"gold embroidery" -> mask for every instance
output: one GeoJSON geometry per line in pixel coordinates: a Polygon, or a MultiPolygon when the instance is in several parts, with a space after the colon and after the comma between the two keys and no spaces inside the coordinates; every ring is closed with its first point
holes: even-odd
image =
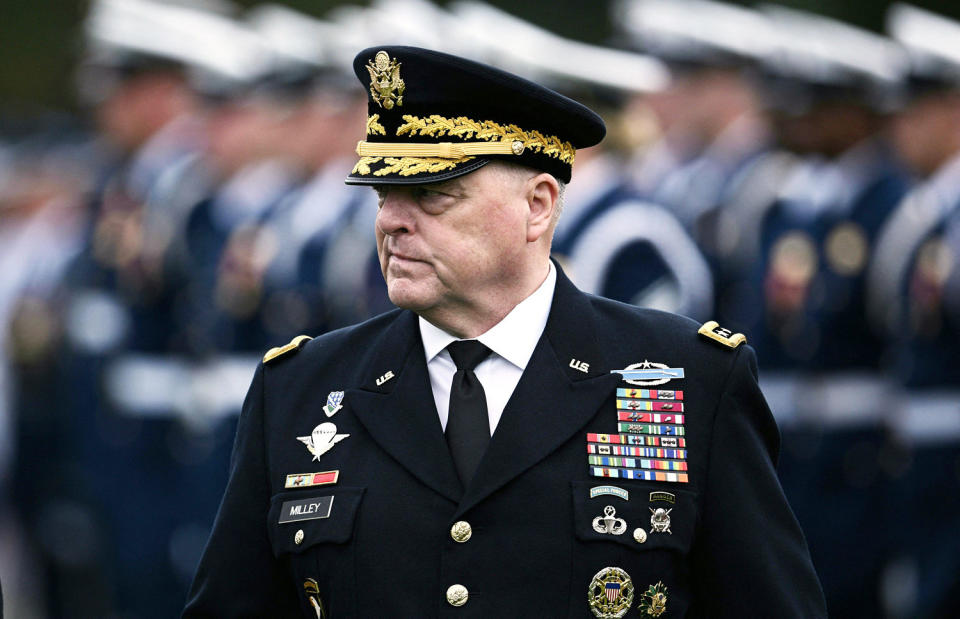
{"type": "Polygon", "coordinates": [[[484,140],[520,141],[525,149],[528,148],[572,165],[574,161],[575,149],[569,142],[565,142],[554,136],[547,136],[535,130],[525,131],[512,124],[504,126],[492,121],[476,121],[465,117],[447,118],[435,114],[425,118],[409,115],[403,115],[404,122],[397,130],[397,135],[438,137],[446,135],[464,138],[472,138],[484,140]]]}
{"type": "Polygon", "coordinates": [[[410,176],[425,173],[433,174],[453,168],[460,164],[475,158],[467,157],[455,160],[432,157],[361,157],[353,169],[352,174],[367,175],[371,174],[370,166],[383,161],[386,166],[372,173],[375,177],[396,173],[402,176],[410,176]]]}
{"type": "Polygon", "coordinates": [[[378,122],[379,120],[379,114],[375,114],[368,117],[366,127],[366,135],[386,135],[386,131],[384,126],[378,122]]]}
{"type": "Polygon", "coordinates": [[[391,59],[386,51],[379,51],[375,56],[366,66],[371,78],[370,88],[371,96],[376,103],[387,110],[393,109],[395,103],[398,107],[403,105],[403,96],[405,89],[405,84],[400,75],[400,69],[401,63],[395,59],[391,59]]]}

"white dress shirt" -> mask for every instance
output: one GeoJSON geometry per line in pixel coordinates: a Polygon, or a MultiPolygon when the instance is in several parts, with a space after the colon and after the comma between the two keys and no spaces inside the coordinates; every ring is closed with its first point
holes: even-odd
{"type": "MultiPolygon", "coordinates": [[[[556,280],[556,274],[553,265],[549,262],[549,273],[542,284],[498,323],[476,339],[489,348],[493,352],[474,369],[475,374],[483,386],[486,398],[491,436],[495,430],[504,409],[531,357],[545,327],[550,312],[556,280]]],[[[459,339],[420,317],[419,324],[433,394],[442,427],[445,432],[448,416],[450,390],[456,367],[446,348],[450,343],[459,339]]]]}

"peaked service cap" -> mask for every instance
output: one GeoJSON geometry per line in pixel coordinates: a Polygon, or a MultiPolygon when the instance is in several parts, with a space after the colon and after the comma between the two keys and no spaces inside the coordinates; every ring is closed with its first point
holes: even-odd
{"type": "Polygon", "coordinates": [[[345,183],[360,185],[389,184],[422,184],[443,181],[472,172],[494,159],[511,161],[553,174],[560,181],[569,182],[576,149],[595,145],[603,139],[606,130],[602,119],[588,108],[549,89],[500,69],[453,55],[415,47],[383,46],[365,49],[354,58],[354,72],[368,90],[368,115],[365,140],[357,145],[358,161],[345,183]]]}

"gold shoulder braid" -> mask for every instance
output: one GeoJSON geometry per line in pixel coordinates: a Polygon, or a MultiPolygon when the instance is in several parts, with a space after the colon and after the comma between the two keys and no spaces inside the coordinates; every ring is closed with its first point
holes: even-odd
{"type": "Polygon", "coordinates": [[[263,363],[267,363],[275,359],[294,351],[298,351],[301,346],[306,342],[312,339],[310,336],[303,335],[299,335],[286,345],[281,347],[275,347],[269,350],[263,357],[263,363]]]}
{"type": "Polygon", "coordinates": [[[698,332],[701,336],[730,348],[736,348],[747,342],[747,338],[741,333],[733,333],[731,330],[720,327],[716,321],[708,321],[701,326],[698,332]]]}

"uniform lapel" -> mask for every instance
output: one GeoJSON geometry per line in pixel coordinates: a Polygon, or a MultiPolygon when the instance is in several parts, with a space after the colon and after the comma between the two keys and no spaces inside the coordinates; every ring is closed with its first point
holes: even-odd
{"type": "Polygon", "coordinates": [[[534,353],[506,407],[478,470],[458,508],[458,516],[546,457],[567,441],[592,418],[607,399],[614,393],[620,377],[610,373],[596,337],[593,312],[588,296],[576,289],[557,266],[557,284],[547,325],[534,353]]]}
{"type": "Polygon", "coordinates": [[[387,329],[364,367],[369,377],[359,389],[352,389],[344,399],[379,446],[422,482],[450,500],[459,502],[463,492],[445,441],[433,397],[426,365],[424,351],[415,316],[412,312],[402,312],[394,323],[387,329]],[[382,381],[388,371],[393,373],[394,377],[382,381]]]}

